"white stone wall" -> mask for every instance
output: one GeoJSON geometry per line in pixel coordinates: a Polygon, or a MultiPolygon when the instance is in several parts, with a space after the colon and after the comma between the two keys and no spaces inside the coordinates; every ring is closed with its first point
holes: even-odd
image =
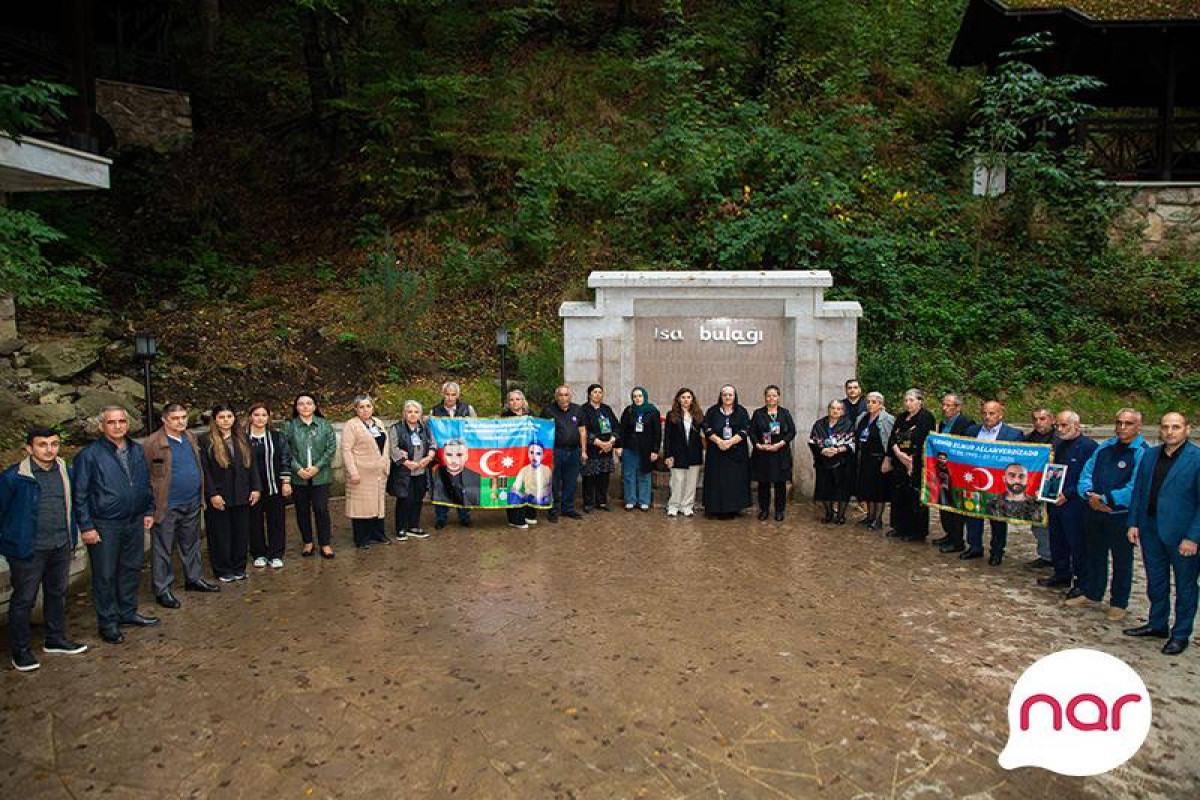
{"type": "Polygon", "coordinates": [[[1155,185],[1128,185],[1134,192],[1129,207],[1118,219],[1114,228],[1114,237],[1140,236],[1142,249],[1147,253],[1156,253],[1168,248],[1179,248],[1194,252],[1200,251],[1200,186],[1183,184],[1159,184],[1155,185]]]}

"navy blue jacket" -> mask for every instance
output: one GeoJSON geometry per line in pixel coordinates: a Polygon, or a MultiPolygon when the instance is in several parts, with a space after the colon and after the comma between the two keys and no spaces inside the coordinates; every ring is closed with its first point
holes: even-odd
{"type": "MultiPolygon", "coordinates": [[[[1186,441],[1176,456],[1178,460],[1170,469],[1159,490],[1155,520],[1157,533],[1162,541],[1173,548],[1177,548],[1182,538],[1200,543],[1200,448],[1186,441]]],[[[1155,468],[1162,451],[1162,445],[1147,450],[1136,472],[1129,510],[1129,527],[1145,527],[1149,521],[1148,506],[1155,468]]]]}
{"type": "MultiPolygon", "coordinates": [[[[1099,446],[1095,441],[1085,435],[1081,434],[1074,439],[1062,440],[1055,444],[1054,453],[1055,463],[1066,464],[1067,469],[1062,488],[1062,494],[1070,501],[1077,501],[1081,499],[1078,488],[1084,466],[1099,446]]],[[[1051,510],[1055,509],[1052,504],[1051,510]]]]}
{"type": "Polygon", "coordinates": [[[95,529],[95,520],[115,521],[153,515],[155,506],[149,480],[148,468],[142,447],[132,439],[126,439],[130,472],[127,476],[116,455],[116,447],[106,438],[101,438],[84,447],[73,461],[74,475],[72,491],[75,520],[81,532],[95,529]]]}
{"type": "Polygon", "coordinates": [[[1124,514],[1128,510],[1133,489],[1133,477],[1138,465],[1148,448],[1144,438],[1139,434],[1131,443],[1127,451],[1117,451],[1121,441],[1115,437],[1108,439],[1099,446],[1083,467],[1077,489],[1079,495],[1084,498],[1089,492],[1101,495],[1104,503],[1112,509],[1112,514],[1124,514]]]}
{"type": "MultiPolygon", "coordinates": [[[[28,457],[0,473],[0,554],[7,558],[28,559],[34,555],[37,526],[37,514],[40,502],[40,486],[33,474],[32,460],[28,457]]],[[[71,472],[62,459],[57,459],[60,472],[63,478],[67,518],[69,523],[72,546],[77,545],[79,528],[74,524],[71,506],[71,472]]]]}
{"type": "MultiPolygon", "coordinates": [[[[1020,442],[1024,440],[1024,435],[1016,428],[1001,421],[996,441],[1020,442]]],[[[965,435],[969,437],[978,437],[979,432],[983,429],[982,423],[976,423],[968,429],[965,435]]]]}

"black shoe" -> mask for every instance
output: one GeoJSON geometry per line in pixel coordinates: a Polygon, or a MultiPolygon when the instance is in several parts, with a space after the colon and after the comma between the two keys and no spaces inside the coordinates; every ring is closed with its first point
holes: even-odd
{"type": "Polygon", "coordinates": [[[599,504],[596,508],[600,511],[609,512],[612,510],[607,504],[599,504]]]}
{"type": "Polygon", "coordinates": [[[164,608],[175,609],[179,608],[181,604],[179,600],[175,598],[171,591],[168,589],[156,597],[158,604],[164,608]]]}
{"type": "Polygon", "coordinates": [[[844,512],[839,512],[841,513],[836,514],[832,522],[837,525],[842,525],[846,523],[846,518],[844,512]]]}
{"type": "Polygon", "coordinates": [[[1078,586],[1073,586],[1064,593],[1064,599],[1072,599],[1085,594],[1084,590],[1078,586]]]}
{"type": "Polygon", "coordinates": [[[440,530],[444,529],[446,525],[446,521],[440,519],[435,521],[435,529],[440,530]]]}
{"type": "Polygon", "coordinates": [[[472,527],[472,521],[468,519],[466,520],[460,520],[459,526],[463,528],[468,528],[472,527]]]}
{"type": "Polygon", "coordinates": [[[785,517],[785,511],[776,511],[774,515],[775,521],[783,521],[785,517]]]}
{"type": "Polygon", "coordinates": [[[876,531],[882,529],[883,525],[882,520],[874,520],[867,526],[869,530],[876,531]]]}
{"type": "Polygon", "coordinates": [[[1170,639],[1163,647],[1161,651],[1164,655],[1172,656],[1181,654],[1186,650],[1189,644],[1188,640],[1184,639],[1170,639]]]}
{"type": "Polygon", "coordinates": [[[1156,629],[1148,624],[1145,624],[1137,627],[1124,629],[1123,634],[1127,636],[1142,638],[1147,637],[1152,638],[1169,639],[1169,631],[1156,629]]]}
{"type": "Polygon", "coordinates": [[[943,545],[951,543],[952,539],[948,534],[944,536],[931,540],[931,544],[939,547],[943,545]]]}
{"type": "Polygon", "coordinates": [[[331,548],[327,553],[325,549],[320,549],[320,555],[322,559],[328,559],[330,560],[335,558],[335,553],[331,548]]]}
{"type": "Polygon", "coordinates": [[[99,634],[102,640],[110,644],[121,644],[125,639],[124,635],[117,629],[113,629],[111,630],[100,630],[99,634]]]}
{"type": "Polygon", "coordinates": [[[146,616],[136,613],[133,617],[126,619],[120,620],[119,626],[150,627],[159,625],[161,621],[158,617],[146,616]]]}
{"type": "Polygon", "coordinates": [[[769,516],[768,511],[764,510],[760,510],[757,515],[757,519],[761,521],[767,520],[769,516]]]}
{"type": "Polygon", "coordinates": [[[408,536],[412,538],[421,539],[425,539],[429,538],[429,534],[420,528],[415,528],[417,529],[412,529],[407,532],[408,536]]]}
{"type": "Polygon", "coordinates": [[[582,514],[589,514],[593,512],[594,508],[593,506],[585,505],[582,508],[582,514]]]}
{"type": "Polygon", "coordinates": [[[29,649],[24,649],[12,653],[11,662],[14,668],[19,671],[26,672],[37,670],[41,665],[29,649]]]}
{"type": "Polygon", "coordinates": [[[47,653],[52,653],[73,655],[83,653],[88,650],[88,646],[66,639],[61,639],[56,641],[46,641],[43,647],[43,651],[47,653]]]}
{"type": "Polygon", "coordinates": [[[316,555],[316,551],[315,547],[308,550],[302,549],[301,554],[302,557],[311,557],[316,555]]]}
{"type": "Polygon", "coordinates": [[[559,517],[558,512],[549,512],[547,515],[547,521],[552,524],[558,523],[559,517]]]}
{"type": "Polygon", "coordinates": [[[221,590],[219,586],[209,582],[202,578],[194,582],[187,582],[184,587],[185,591],[200,592],[220,592],[221,590]]]}
{"type": "Polygon", "coordinates": [[[901,538],[906,535],[894,528],[890,528],[886,533],[885,536],[889,538],[901,538]]]}
{"type": "Polygon", "coordinates": [[[1050,588],[1056,588],[1071,585],[1071,577],[1063,577],[1051,576],[1044,578],[1040,578],[1035,582],[1040,586],[1050,588]]]}
{"type": "Polygon", "coordinates": [[[393,542],[389,539],[386,535],[380,534],[372,537],[371,542],[389,545],[393,542]]]}
{"type": "Polygon", "coordinates": [[[834,516],[834,512],[831,510],[826,510],[821,520],[821,524],[829,524],[833,522],[834,516]]]}
{"type": "Polygon", "coordinates": [[[577,520],[582,519],[582,515],[580,513],[573,510],[562,512],[561,516],[577,520]]]}
{"type": "Polygon", "coordinates": [[[939,548],[939,552],[946,554],[965,551],[966,547],[964,543],[948,543],[942,544],[939,548]]]}
{"type": "Polygon", "coordinates": [[[960,553],[959,558],[962,560],[969,560],[982,558],[984,553],[980,550],[967,550],[964,552],[960,553]]]}
{"type": "Polygon", "coordinates": [[[997,566],[1001,564],[1003,559],[1003,554],[999,553],[994,553],[990,555],[988,563],[993,566],[997,566]]]}
{"type": "Polygon", "coordinates": [[[1040,557],[1039,557],[1023,564],[1024,568],[1029,569],[1053,568],[1053,562],[1040,557]]]}
{"type": "Polygon", "coordinates": [[[361,550],[365,550],[370,548],[370,542],[364,542],[355,545],[357,549],[361,550]]]}

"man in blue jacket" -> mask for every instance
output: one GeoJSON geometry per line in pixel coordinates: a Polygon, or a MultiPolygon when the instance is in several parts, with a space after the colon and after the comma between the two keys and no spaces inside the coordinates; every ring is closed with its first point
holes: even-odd
{"type": "Polygon", "coordinates": [[[103,436],[82,449],[74,461],[73,508],[81,539],[88,545],[92,577],[92,599],[97,614],[101,638],[112,645],[124,641],[120,626],[149,626],[159,624],[159,618],[140,615],[137,610],[137,596],[143,562],[144,532],[154,524],[154,504],[146,461],[141,446],[128,438],[128,420],[126,411],[117,405],[103,408],[98,418],[103,436]]]}
{"type": "MultiPolygon", "coordinates": [[[[1024,438],[1021,432],[1003,421],[1004,405],[994,400],[983,403],[981,409],[982,424],[977,424],[968,430],[966,435],[984,441],[999,441],[1020,442],[1024,438]]],[[[1008,523],[996,520],[989,520],[991,532],[989,547],[990,551],[989,565],[1001,565],[1007,541],[1008,523]]],[[[965,552],[960,553],[960,559],[967,560],[983,557],[983,519],[971,518],[966,523],[968,548],[965,552]]]]}
{"type": "Polygon", "coordinates": [[[1182,414],[1172,412],[1162,416],[1160,423],[1161,445],[1147,451],[1135,475],[1128,520],[1128,539],[1133,544],[1141,543],[1147,578],[1147,592],[1151,605],[1148,624],[1124,630],[1126,636],[1168,638],[1161,651],[1168,655],[1178,655],[1187,648],[1193,627],[1199,593],[1197,583],[1200,576],[1200,558],[1197,554],[1200,537],[1200,448],[1188,442],[1190,427],[1182,414]],[[1175,621],[1169,630],[1171,577],[1173,571],[1176,586],[1175,621]]]}
{"type": "Polygon", "coordinates": [[[1080,496],[1086,500],[1084,527],[1086,574],[1084,594],[1067,600],[1067,606],[1082,608],[1100,604],[1109,581],[1108,565],[1111,553],[1112,575],[1109,605],[1103,610],[1110,620],[1119,621],[1125,617],[1132,585],[1133,547],[1127,536],[1129,504],[1133,489],[1133,476],[1148,446],[1141,434],[1142,414],[1133,408],[1123,408],[1116,414],[1115,436],[1101,444],[1084,465],[1077,488],[1080,496]]]}
{"type": "Polygon", "coordinates": [[[60,436],[49,428],[35,428],[28,432],[24,449],[28,456],[0,474],[0,552],[9,564],[12,591],[9,609],[9,635],[13,667],[27,673],[41,667],[31,650],[30,618],[39,588],[43,588],[43,612],[46,630],[43,652],[74,654],[85,652],[88,647],[67,639],[65,627],[67,591],[72,554],[78,541],[78,531],[71,519],[71,477],[65,462],[59,458],[60,436]]]}
{"type": "Polygon", "coordinates": [[[1082,595],[1085,574],[1084,519],[1086,503],[1079,494],[1078,487],[1082,469],[1098,446],[1094,440],[1082,434],[1079,415],[1074,411],[1067,409],[1058,413],[1055,423],[1057,439],[1054,445],[1054,463],[1067,466],[1059,498],[1048,506],[1049,540],[1054,573],[1037,581],[1040,586],[1051,588],[1066,587],[1066,599],[1082,595]]]}

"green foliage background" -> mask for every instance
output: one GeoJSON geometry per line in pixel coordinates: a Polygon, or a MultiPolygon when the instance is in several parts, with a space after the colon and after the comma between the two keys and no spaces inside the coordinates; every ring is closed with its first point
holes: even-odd
{"type": "MultiPolygon", "coordinates": [[[[1111,392],[1147,392],[1160,407],[1200,390],[1196,351],[1178,343],[1200,323],[1200,264],[1183,249],[1154,259],[1110,239],[1111,224],[1126,198],[1098,187],[1079,156],[1053,146],[1068,120],[1039,112],[1027,121],[1038,134],[1020,142],[981,95],[982,73],[952,69],[944,63],[966,3],[962,0],[737,0],[678,2],[295,0],[225,3],[218,51],[205,54],[183,10],[178,34],[199,121],[196,147],[184,157],[126,153],[111,204],[145,215],[120,241],[102,212],[73,222],[91,252],[107,252],[106,285],[170,281],[195,302],[236,293],[244,275],[321,259],[356,271],[372,247],[395,263],[391,249],[352,241],[364,217],[425,244],[425,257],[404,260],[413,286],[396,291],[454,297],[482,313],[479,334],[504,317],[535,342],[523,360],[537,384],[553,386],[547,346],[559,322],[550,314],[518,319],[524,296],[551,305],[580,295],[590,269],[827,269],[835,276],[833,296],[863,303],[859,362],[864,383],[892,394],[912,385],[980,394],[1044,395],[1057,384],[1111,392]],[[970,158],[986,150],[1008,154],[1010,193],[997,201],[970,196],[970,158]],[[181,184],[217,162],[233,183],[181,184]]],[[[1002,104],[1009,89],[1032,104],[1064,89],[1023,71],[990,96],[1002,104]]],[[[64,209],[38,206],[52,224],[61,225],[64,209]]],[[[492,364],[465,357],[455,368],[483,370],[492,364]]],[[[329,273],[330,291],[346,278],[329,273]]]]}

